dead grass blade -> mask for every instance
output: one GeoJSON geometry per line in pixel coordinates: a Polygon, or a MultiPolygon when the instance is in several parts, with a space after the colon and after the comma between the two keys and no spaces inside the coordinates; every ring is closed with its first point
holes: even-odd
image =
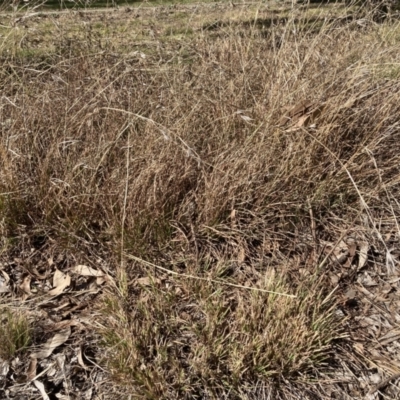
{"type": "Polygon", "coordinates": [[[287,297],[292,298],[296,298],[297,296],[292,294],[273,292],[275,291],[270,291],[260,288],[253,287],[235,284],[218,280],[212,279],[181,273],[176,272],[149,262],[141,259],[133,255],[125,254],[126,257],[147,266],[152,267],[172,275],[185,278],[204,281],[242,289],[251,290],[287,297]]]}

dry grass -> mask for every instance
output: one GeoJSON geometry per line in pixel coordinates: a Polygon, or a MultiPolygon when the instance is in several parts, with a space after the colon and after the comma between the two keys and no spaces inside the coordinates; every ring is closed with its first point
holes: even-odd
{"type": "Polygon", "coordinates": [[[16,254],[19,240],[42,251],[83,252],[94,259],[98,254],[105,257],[116,280],[117,288],[103,297],[98,325],[107,354],[101,361],[135,398],[157,399],[188,398],[300,398],[320,396],[332,382],[341,381],[334,369],[351,362],[339,351],[349,333],[347,313],[338,304],[352,277],[342,271],[338,282],[332,279],[332,272],[338,268],[327,249],[333,249],[347,233],[355,237],[364,229],[381,238],[382,221],[389,218],[393,228],[399,211],[397,199],[399,187],[399,95],[400,24],[395,20],[377,24],[367,17],[360,19],[342,6],[314,9],[272,10],[260,4],[245,8],[213,8],[184,9],[172,33],[173,9],[162,9],[159,17],[129,13],[116,16],[101,15],[107,28],[103,31],[95,16],[74,16],[75,37],[58,35],[64,25],[49,17],[54,26],[43,40],[41,49],[27,52],[9,33],[2,52],[0,126],[0,225],[3,257],[16,254]],[[309,99],[319,111],[314,120],[283,126],[278,123],[288,108],[309,99]],[[118,18],[122,18],[134,42],[127,41],[118,18]]]}
{"type": "MultiPolygon", "coordinates": [[[[229,393],[230,398],[235,398],[258,382],[269,385],[272,390],[281,376],[292,380],[299,372],[308,373],[318,366],[324,366],[332,355],[334,340],[340,338],[340,325],[335,318],[332,301],[326,301],[321,282],[304,281],[295,292],[297,298],[292,298],[255,291],[230,291],[216,285],[184,280],[178,283],[169,281],[168,289],[161,283],[137,290],[132,311],[128,312],[122,303],[110,297],[106,301],[107,326],[104,331],[104,343],[112,350],[107,356],[107,363],[116,378],[123,382],[131,379],[136,397],[149,398],[194,398],[207,395],[220,398],[229,393]]],[[[287,291],[289,286],[272,274],[259,287],[277,291],[287,291]]]]}
{"type": "Polygon", "coordinates": [[[12,360],[17,354],[22,352],[28,348],[32,341],[31,325],[26,315],[22,311],[18,310],[2,309],[1,314],[2,312],[0,323],[0,360],[12,360]]]}

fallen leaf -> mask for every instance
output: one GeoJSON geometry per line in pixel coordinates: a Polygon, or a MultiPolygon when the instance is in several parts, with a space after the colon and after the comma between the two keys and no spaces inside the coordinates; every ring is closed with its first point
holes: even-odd
{"type": "Polygon", "coordinates": [[[4,377],[8,374],[10,367],[9,362],[1,360],[0,361],[0,377],[4,377]]]}
{"type": "Polygon", "coordinates": [[[357,99],[353,97],[351,98],[349,98],[345,104],[344,103],[343,108],[351,108],[355,103],[357,99]]]}
{"type": "Polygon", "coordinates": [[[346,241],[346,243],[348,247],[348,252],[349,256],[344,264],[343,263],[344,268],[349,268],[352,266],[354,257],[356,253],[357,247],[356,241],[354,239],[350,238],[346,241]]]}
{"type": "Polygon", "coordinates": [[[96,279],[96,283],[99,287],[100,286],[104,283],[108,281],[107,280],[105,277],[97,277],[96,279]]]}
{"type": "Polygon", "coordinates": [[[394,250],[392,249],[386,251],[386,265],[387,271],[389,276],[395,275],[396,269],[395,263],[395,259],[392,255],[391,252],[394,250]]]}
{"type": "Polygon", "coordinates": [[[50,399],[45,390],[43,383],[39,382],[41,381],[34,380],[33,383],[39,391],[42,396],[42,399],[45,400],[50,400],[50,399]]]}
{"type": "Polygon", "coordinates": [[[253,119],[245,115],[240,115],[240,116],[244,121],[249,122],[253,120],[253,119]]]}
{"type": "Polygon", "coordinates": [[[345,263],[349,255],[348,247],[346,243],[345,243],[342,239],[339,244],[332,249],[333,245],[331,245],[327,246],[326,250],[325,250],[330,256],[332,260],[337,262],[342,265],[345,263]]]}
{"type": "Polygon", "coordinates": [[[10,291],[9,284],[8,286],[8,281],[4,278],[0,276],[0,293],[6,293],[10,291]]]}
{"type": "Polygon", "coordinates": [[[81,347],[79,347],[78,354],[77,356],[79,365],[84,369],[87,369],[88,368],[84,363],[82,355],[82,351],[81,347]]]}
{"type": "Polygon", "coordinates": [[[31,293],[30,286],[31,278],[28,274],[23,280],[23,281],[19,287],[23,292],[23,299],[25,300],[31,293]]]}
{"type": "Polygon", "coordinates": [[[71,277],[67,274],[62,273],[57,268],[53,278],[53,285],[54,289],[51,290],[47,293],[51,296],[55,296],[61,294],[65,288],[69,286],[71,282],[71,277]]]}
{"type": "MultiPolygon", "coordinates": [[[[324,108],[324,105],[317,102],[312,102],[308,100],[303,100],[297,105],[285,113],[285,115],[279,120],[278,125],[281,126],[288,125],[286,124],[290,123],[294,124],[295,128],[307,127],[314,122],[314,121],[322,112],[324,108]]],[[[292,128],[288,131],[296,130],[292,128]]]]}
{"type": "Polygon", "coordinates": [[[285,115],[281,118],[278,124],[280,125],[284,125],[298,118],[307,113],[310,108],[312,107],[313,103],[308,100],[304,100],[302,101],[292,108],[286,111],[285,115]]]}
{"type": "Polygon", "coordinates": [[[144,278],[140,278],[136,281],[139,285],[146,286],[150,286],[154,284],[158,284],[161,283],[161,280],[157,278],[156,278],[142,277],[144,278]]]}
{"type": "Polygon", "coordinates": [[[329,276],[330,280],[332,285],[336,286],[339,283],[340,277],[336,274],[331,273],[329,276]]]}
{"type": "Polygon", "coordinates": [[[360,244],[359,257],[358,266],[358,270],[362,269],[365,265],[367,261],[368,257],[369,246],[368,242],[361,242],[360,244]]]}
{"type": "Polygon", "coordinates": [[[32,381],[35,377],[36,376],[37,360],[35,357],[32,357],[30,361],[27,373],[27,377],[28,381],[32,381]]]}
{"type": "Polygon", "coordinates": [[[38,359],[41,359],[49,357],[52,353],[55,348],[61,345],[67,341],[71,333],[71,329],[69,328],[56,334],[43,345],[42,350],[38,351],[30,356],[38,359]]]}
{"type": "Polygon", "coordinates": [[[10,277],[9,276],[6,272],[2,270],[3,271],[1,271],[4,277],[6,283],[8,283],[10,281],[10,277]]]}
{"type": "Polygon", "coordinates": [[[64,284],[66,276],[66,274],[62,273],[60,270],[56,269],[56,270],[53,277],[53,286],[54,288],[64,284]]]}
{"type": "Polygon", "coordinates": [[[350,257],[354,257],[356,253],[357,248],[357,244],[355,240],[351,238],[350,238],[345,242],[347,243],[350,257]]]}
{"type": "Polygon", "coordinates": [[[307,114],[300,117],[295,125],[295,127],[296,127],[300,128],[304,126],[308,126],[311,118],[310,119],[310,115],[307,114]]]}
{"type": "Polygon", "coordinates": [[[367,287],[376,286],[377,286],[377,282],[371,277],[369,273],[365,272],[363,273],[365,274],[359,276],[357,279],[357,282],[367,287]]]}
{"type": "Polygon", "coordinates": [[[357,294],[357,292],[353,289],[349,289],[345,294],[344,296],[349,300],[352,300],[356,298],[357,294]]]}
{"type": "Polygon", "coordinates": [[[65,362],[66,358],[64,354],[58,354],[56,357],[57,364],[60,370],[63,371],[64,369],[65,362]]]}
{"type": "Polygon", "coordinates": [[[79,266],[75,266],[71,271],[72,272],[78,274],[82,276],[86,276],[101,277],[105,275],[102,271],[96,270],[90,267],[83,265],[77,265],[79,266]]]}

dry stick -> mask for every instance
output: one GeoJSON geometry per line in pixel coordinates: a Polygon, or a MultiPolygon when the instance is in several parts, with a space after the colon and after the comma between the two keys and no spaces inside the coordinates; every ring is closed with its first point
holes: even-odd
{"type": "Polygon", "coordinates": [[[209,282],[216,283],[228,286],[244,289],[251,290],[283,296],[294,298],[298,297],[295,295],[285,293],[281,293],[253,287],[235,284],[230,283],[218,280],[200,277],[187,274],[179,273],[157,265],[142,259],[133,255],[125,254],[127,258],[131,259],[149,267],[153,267],[169,274],[182,277],[209,282]]]}

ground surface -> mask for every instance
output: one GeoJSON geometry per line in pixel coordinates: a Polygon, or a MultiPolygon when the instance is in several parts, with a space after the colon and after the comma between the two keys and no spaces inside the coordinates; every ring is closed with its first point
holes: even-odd
{"type": "Polygon", "coordinates": [[[261,4],[211,3],[92,11],[1,13],[1,61],[0,224],[1,229],[0,298],[2,325],[0,332],[0,397],[6,399],[184,399],[299,399],[400,399],[399,230],[400,30],[396,15],[385,20],[363,10],[336,5],[307,7],[276,3],[261,4]]]}

